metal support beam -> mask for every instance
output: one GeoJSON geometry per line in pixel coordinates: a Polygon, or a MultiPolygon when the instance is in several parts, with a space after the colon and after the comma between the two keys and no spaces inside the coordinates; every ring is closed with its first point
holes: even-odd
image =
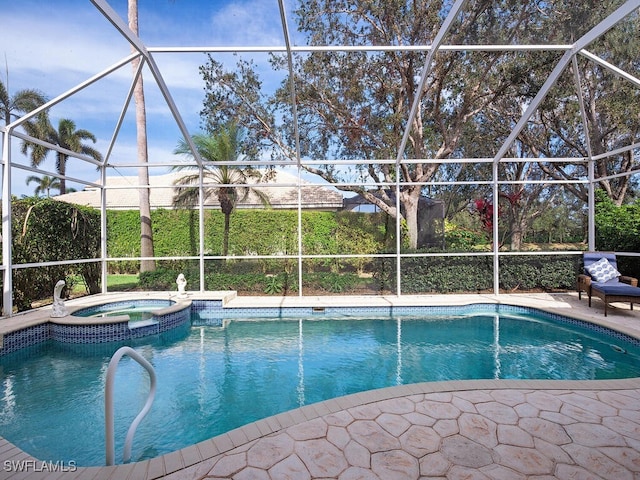
{"type": "Polygon", "coordinates": [[[134,33],[124,21],[105,0],[91,0],[96,7],[146,61],[167,104],[179,128],[191,150],[196,161],[200,165],[202,161],[195,145],[178,110],[161,73],[154,59],[138,36],[134,33]]]}
{"type": "Polygon", "coordinates": [[[422,96],[434,58],[444,40],[444,38],[450,29],[463,6],[467,0],[457,0],[448,14],[433,41],[423,68],[418,86],[416,90],[414,100],[409,114],[401,143],[396,158],[396,165],[399,165],[404,155],[411,131],[412,124],[418,113],[420,104],[422,101],[422,96]]]}
{"type": "Polygon", "coordinates": [[[627,16],[636,11],[640,6],[640,0],[629,0],[575,42],[572,49],[565,52],[537,94],[531,102],[518,122],[495,156],[494,161],[498,161],[505,155],[544,99],[571,61],[573,56],[604,34],[627,16]]]}
{"type": "Polygon", "coordinates": [[[594,177],[594,164],[589,127],[584,100],[582,93],[581,78],[576,57],[572,57],[572,63],[574,74],[574,78],[583,126],[587,152],[589,159],[587,166],[588,174],[588,214],[587,218],[588,224],[588,250],[595,250],[595,196],[594,192],[595,188],[594,177]]]}
{"type": "Polygon", "coordinates": [[[11,201],[11,165],[10,146],[12,129],[7,126],[2,136],[2,166],[3,170],[2,191],[2,261],[4,269],[3,273],[3,316],[7,317],[12,315],[13,309],[12,257],[12,231],[11,226],[12,222],[11,201]]]}

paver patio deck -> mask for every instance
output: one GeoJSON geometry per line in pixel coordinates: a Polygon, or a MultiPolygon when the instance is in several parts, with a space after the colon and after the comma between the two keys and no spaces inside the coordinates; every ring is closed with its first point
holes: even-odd
{"type": "MultiPolygon", "coordinates": [[[[425,383],[400,386],[360,393],[310,405],[253,423],[190,447],[147,461],[112,467],[79,468],[73,472],[19,472],[6,466],[29,457],[8,442],[0,440],[0,479],[100,479],[137,480],[163,478],[170,480],[221,479],[381,479],[591,479],[640,480],[640,378],[619,380],[581,381],[484,380],[425,383]]],[[[628,305],[617,305],[605,320],[601,304],[587,310],[585,299],[580,303],[575,295],[501,296],[500,302],[533,306],[611,326],[640,338],[640,312],[630,311],[628,305]]],[[[422,305],[492,301],[488,296],[439,296],[419,299],[422,305]]],[[[348,296],[344,299],[304,299],[334,305],[355,300],[348,296]]],[[[297,300],[260,299],[260,305],[270,302],[290,303],[297,300]]],[[[367,298],[367,305],[392,300],[367,298]]],[[[239,298],[236,303],[252,302],[258,300],[239,298]]],[[[403,298],[396,301],[409,302],[417,299],[403,298]]]]}

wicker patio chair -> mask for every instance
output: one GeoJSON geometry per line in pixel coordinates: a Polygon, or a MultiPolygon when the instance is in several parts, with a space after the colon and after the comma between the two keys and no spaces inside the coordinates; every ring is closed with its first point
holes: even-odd
{"type": "Polygon", "coordinates": [[[577,288],[580,300],[582,292],[587,292],[590,308],[592,295],[604,301],[604,315],[607,316],[607,307],[609,303],[618,302],[629,302],[632,311],[634,303],[640,303],[640,288],[638,288],[638,279],[633,277],[621,275],[617,268],[616,254],[609,252],[584,252],[584,273],[578,275],[577,288]]]}

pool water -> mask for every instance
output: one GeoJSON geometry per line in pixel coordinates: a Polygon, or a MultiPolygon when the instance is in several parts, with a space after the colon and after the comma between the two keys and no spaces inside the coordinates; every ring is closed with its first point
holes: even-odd
{"type": "MultiPolygon", "coordinates": [[[[187,326],[131,345],[153,364],[159,381],[155,403],[134,437],[132,457],[134,461],[165,454],[262,418],[311,403],[364,390],[417,382],[460,379],[594,379],[640,377],[640,348],[634,344],[562,322],[555,322],[530,315],[507,316],[490,314],[458,317],[338,320],[307,319],[231,321],[225,326],[187,326]]],[[[122,344],[80,346],[50,342],[5,356],[0,362],[0,435],[40,460],[75,462],[80,466],[104,465],[104,379],[109,358],[122,344]]],[[[123,442],[129,425],[146,400],[149,380],[145,371],[129,357],[124,357],[118,369],[115,385],[116,463],[121,462],[123,442]]]]}
{"type": "Polygon", "coordinates": [[[129,322],[134,322],[152,319],[154,311],[172,306],[175,302],[168,300],[134,300],[125,302],[111,302],[95,306],[89,307],[73,312],[73,316],[90,317],[110,317],[114,316],[129,315],[129,322]]]}

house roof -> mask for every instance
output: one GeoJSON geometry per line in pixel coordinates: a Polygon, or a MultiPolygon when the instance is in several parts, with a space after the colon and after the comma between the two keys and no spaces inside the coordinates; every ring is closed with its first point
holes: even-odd
{"type": "MultiPolygon", "coordinates": [[[[267,182],[256,183],[252,179],[248,182],[256,185],[251,187],[265,194],[269,200],[270,208],[279,209],[288,209],[297,208],[298,195],[297,176],[281,171],[276,171],[274,177],[267,182]]],[[[106,178],[106,209],[139,209],[138,184],[138,176],[111,176],[106,178]]],[[[339,192],[327,186],[312,185],[302,179],[301,184],[301,206],[305,209],[316,209],[333,210],[342,208],[343,198],[339,192]]],[[[150,204],[152,209],[165,208],[169,209],[173,208],[173,199],[177,190],[174,185],[175,181],[186,174],[183,172],[174,172],[166,174],[149,177],[150,192],[150,204]]],[[[100,208],[100,189],[96,187],[88,187],[83,190],[56,196],[51,198],[57,200],[96,208],[100,208]]],[[[258,195],[250,193],[246,199],[238,204],[235,208],[262,208],[263,204],[258,195]]],[[[208,208],[219,208],[219,203],[215,195],[204,204],[208,208]]]]}

